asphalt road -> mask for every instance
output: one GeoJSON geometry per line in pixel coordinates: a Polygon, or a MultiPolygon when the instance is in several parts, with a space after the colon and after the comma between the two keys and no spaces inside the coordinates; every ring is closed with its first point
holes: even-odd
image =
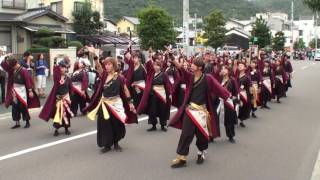
{"type": "Polygon", "coordinates": [[[178,179],[191,180],[195,179],[238,180],[308,180],[311,176],[320,146],[319,96],[320,88],[319,82],[320,62],[297,61],[293,63],[295,69],[293,84],[294,88],[289,91],[288,98],[282,100],[281,104],[271,103],[271,110],[258,110],[259,119],[251,119],[246,122],[247,128],[243,129],[237,127],[236,134],[237,144],[229,144],[224,134],[216,143],[210,145],[208,152],[208,157],[204,164],[200,166],[195,163],[197,149],[192,145],[187,168],[174,170],[170,168],[171,160],[176,156],[175,152],[177,145],[180,131],[172,128],[166,133],[160,131],[152,133],[146,132],[148,126],[146,121],[142,121],[139,125],[131,125],[127,127],[127,135],[119,144],[125,149],[121,153],[112,151],[106,154],[100,154],[96,144],[96,122],[92,122],[83,117],[76,118],[72,120],[71,136],[66,136],[62,134],[58,137],[53,137],[52,122],[47,123],[37,119],[38,111],[32,112],[32,128],[26,129],[11,130],[11,118],[9,114],[0,114],[0,180],[31,180],[44,179],[48,180],[55,179],[64,180],[75,179],[84,180],[89,179],[132,180],[151,180],[178,179]]]}

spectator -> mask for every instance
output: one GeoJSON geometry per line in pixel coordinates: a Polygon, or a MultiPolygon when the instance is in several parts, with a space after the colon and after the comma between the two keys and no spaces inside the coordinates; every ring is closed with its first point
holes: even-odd
{"type": "Polygon", "coordinates": [[[20,60],[19,64],[23,67],[27,69],[28,73],[32,76],[32,70],[34,67],[34,63],[32,62],[33,58],[32,54],[29,52],[25,52],[23,56],[23,58],[24,59],[20,60]]]}
{"type": "Polygon", "coordinates": [[[35,64],[36,73],[37,81],[37,86],[39,97],[44,98],[45,98],[46,79],[46,72],[45,72],[48,67],[47,63],[44,59],[44,55],[43,54],[39,54],[37,60],[35,64]]]}
{"type": "MultiPolygon", "coordinates": [[[[6,77],[6,73],[0,65],[0,79],[1,93],[1,102],[0,102],[1,104],[4,103],[5,99],[5,87],[6,77]]],[[[5,60],[6,57],[1,49],[0,50],[0,64],[1,64],[3,60],[5,60]]]]}

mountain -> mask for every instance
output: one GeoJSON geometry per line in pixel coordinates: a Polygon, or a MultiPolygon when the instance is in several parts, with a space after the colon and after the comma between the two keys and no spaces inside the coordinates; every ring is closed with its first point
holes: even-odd
{"type": "MultiPolygon", "coordinates": [[[[249,19],[253,15],[258,12],[276,11],[287,12],[290,16],[291,6],[291,0],[190,0],[190,14],[192,17],[195,12],[198,16],[205,16],[211,11],[215,9],[222,11],[226,18],[235,18],[241,20],[249,19]]],[[[137,12],[142,8],[147,7],[150,1],[151,1],[157,6],[159,6],[167,10],[174,18],[177,24],[182,22],[182,0],[108,0],[104,0],[105,6],[105,13],[107,17],[112,19],[117,20],[123,16],[136,16],[137,12]]],[[[310,10],[302,3],[302,0],[295,0],[295,18],[299,18],[301,16],[311,16],[312,14],[310,10]]]]}

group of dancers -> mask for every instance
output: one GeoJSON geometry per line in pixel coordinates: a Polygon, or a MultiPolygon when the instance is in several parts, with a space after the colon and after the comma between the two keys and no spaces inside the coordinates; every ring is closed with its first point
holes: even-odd
{"type": "MultiPolygon", "coordinates": [[[[112,57],[103,58],[95,56],[93,59],[96,76],[92,94],[88,93],[89,85],[88,64],[80,60],[75,63],[73,73],[68,74],[69,63],[63,60],[56,62],[53,68],[53,78],[54,84],[38,117],[46,121],[53,119],[54,136],[60,136],[59,129],[64,128],[66,135],[70,135],[71,118],[78,116],[78,110],[83,115],[87,116],[89,120],[97,120],[97,144],[103,153],[110,151],[112,146],[117,151],[123,151],[118,142],[126,136],[126,124],[138,123],[138,115],[143,114],[148,115],[148,122],[151,126],[149,132],[158,130],[156,125],[160,123],[161,131],[166,132],[168,126],[181,129],[181,133],[177,149],[177,157],[172,161],[171,168],[178,168],[186,165],[189,148],[195,135],[198,150],[197,157],[197,164],[202,164],[205,159],[209,143],[221,136],[220,127],[220,122],[224,122],[226,134],[229,139],[230,143],[235,143],[235,125],[245,128],[245,120],[251,118],[257,118],[256,112],[259,108],[270,109],[268,102],[275,99],[279,104],[291,86],[292,66],[287,56],[282,55],[269,60],[264,51],[259,51],[259,55],[250,59],[245,57],[233,59],[226,53],[221,57],[210,51],[187,59],[182,49],[179,53],[174,53],[170,47],[163,51],[154,52],[150,49],[147,56],[147,60],[143,65],[140,59],[140,54],[133,52],[130,46],[124,55],[124,67],[120,61],[112,57]],[[170,118],[172,106],[178,108],[177,112],[170,118]]],[[[21,117],[26,123],[25,128],[30,128],[30,118],[29,109],[40,107],[40,102],[35,90],[31,75],[19,64],[14,56],[7,56],[0,66],[8,73],[7,91],[5,102],[6,107],[12,106],[12,117],[16,124],[11,129],[19,128],[21,117]]],[[[80,57],[87,54],[79,53],[80,57]]]]}

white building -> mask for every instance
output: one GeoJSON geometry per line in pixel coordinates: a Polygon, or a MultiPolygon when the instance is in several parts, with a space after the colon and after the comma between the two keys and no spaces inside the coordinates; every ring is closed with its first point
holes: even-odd
{"type": "Polygon", "coordinates": [[[113,21],[110,19],[104,18],[103,24],[104,22],[104,29],[102,30],[114,33],[116,33],[118,29],[117,28],[117,24],[113,21]]]}

